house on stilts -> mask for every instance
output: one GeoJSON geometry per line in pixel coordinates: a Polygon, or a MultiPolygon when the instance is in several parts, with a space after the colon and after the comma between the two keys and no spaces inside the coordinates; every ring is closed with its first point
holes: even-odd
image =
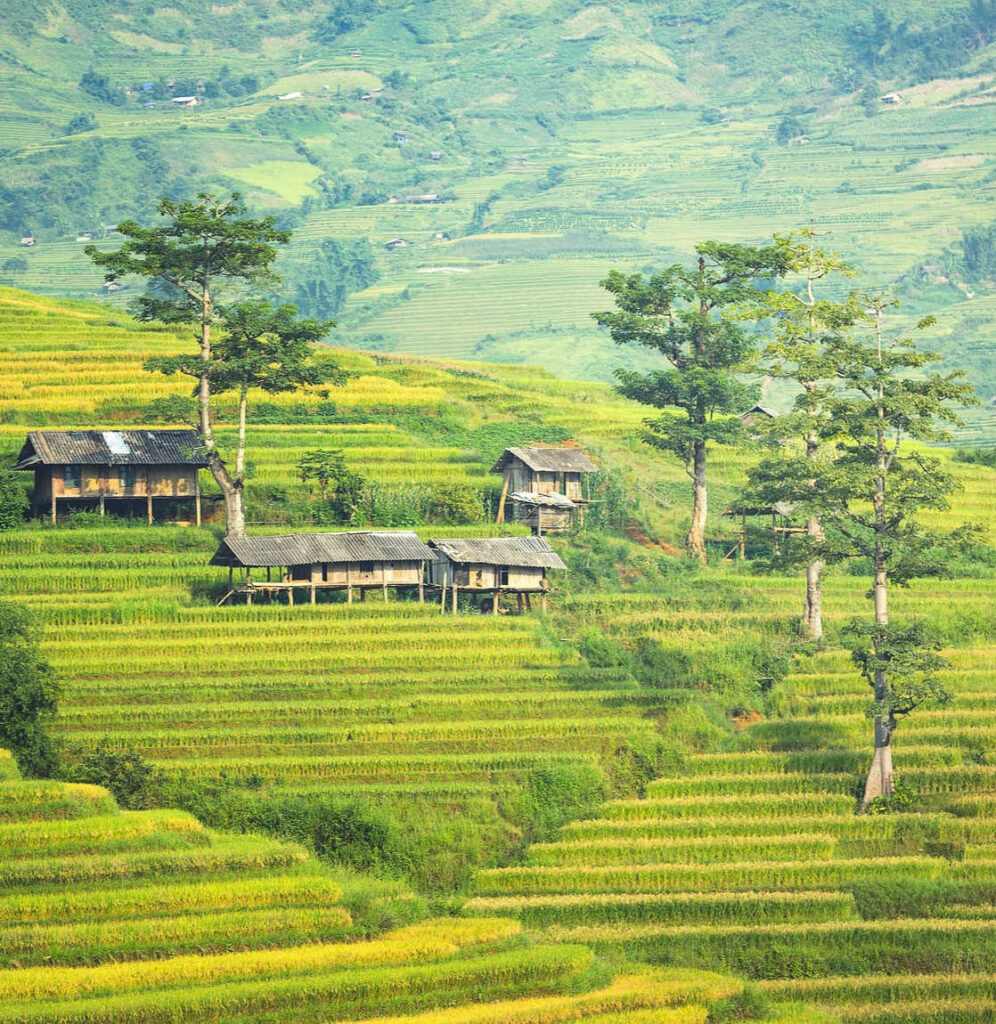
{"type": "Polygon", "coordinates": [[[13,469],[34,472],[33,514],[37,516],[47,509],[54,524],[61,508],[92,508],[104,512],[127,514],[144,511],[150,524],[158,511],[169,517],[192,507],[194,522],[201,524],[201,495],[198,471],[208,465],[196,430],[142,430],[30,431],[13,469]]]}
{"type": "Polygon", "coordinates": [[[386,601],[389,589],[406,589],[417,593],[420,601],[424,599],[426,568],[434,559],[434,553],[411,531],[353,531],[334,533],[305,533],[265,536],[228,537],[222,540],[209,564],[229,567],[229,589],[221,603],[236,595],[242,595],[249,605],[255,596],[286,593],[289,603],[294,604],[295,592],[315,604],[320,591],[345,591],[349,603],[357,592],[364,601],[369,590],[381,591],[386,601]]]}
{"type": "Polygon", "coordinates": [[[584,508],[591,498],[584,493],[584,482],[588,474],[596,472],[598,467],[578,448],[538,447],[508,447],[490,471],[503,475],[503,481],[496,522],[515,521],[529,526],[537,536],[547,533],[564,532],[582,520],[584,508]]]}
{"type": "Polygon", "coordinates": [[[449,601],[453,613],[457,611],[459,593],[470,594],[480,598],[490,597],[490,610],[497,614],[501,594],[515,595],[520,611],[524,604],[531,609],[531,595],[539,595],[545,611],[549,589],[548,570],[566,570],[566,565],[545,539],[538,537],[507,537],[503,538],[478,538],[430,539],[428,543],[436,557],[431,566],[433,585],[441,591],[441,606],[444,611],[449,601]]]}

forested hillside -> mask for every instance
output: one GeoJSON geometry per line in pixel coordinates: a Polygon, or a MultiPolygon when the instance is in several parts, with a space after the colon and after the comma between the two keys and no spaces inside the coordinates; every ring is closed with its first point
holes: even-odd
{"type": "MultiPolygon", "coordinates": [[[[611,268],[635,269],[670,262],[703,238],[755,241],[810,221],[861,269],[866,287],[898,283],[910,317],[937,312],[934,340],[952,364],[969,368],[986,402],[996,393],[992,348],[994,237],[993,123],[996,10],[990,0],[836,5],[723,2],[687,4],[547,2],[461,3],[449,0],[402,4],[347,0],[332,4],[243,0],[224,5],[27,4],[7,3],[0,41],[0,272],[5,283],[73,297],[100,297],[102,279],[81,251],[89,239],[115,244],[109,228],[126,216],[148,217],[160,194],[189,195],[201,188],[242,190],[257,210],[275,213],[296,235],[282,261],[283,291],[309,315],[338,317],[335,343],[371,349],[542,363],[572,378],[607,379],[621,358],[588,317],[606,302],[597,282],[611,268]]],[[[991,412],[975,413],[975,436],[991,431],[991,412]]],[[[137,291],[134,284],[105,297],[123,304],[137,291]]]]}

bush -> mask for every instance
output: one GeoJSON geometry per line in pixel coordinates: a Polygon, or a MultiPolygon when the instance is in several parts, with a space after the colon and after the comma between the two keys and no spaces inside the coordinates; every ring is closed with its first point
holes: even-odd
{"type": "Polygon", "coordinates": [[[621,645],[610,639],[599,629],[594,626],[581,631],[578,642],[578,650],[592,668],[628,667],[630,663],[630,655],[621,645]]]}
{"type": "Polygon", "coordinates": [[[606,796],[606,780],[604,775],[592,765],[553,764],[540,766],[530,770],[521,791],[508,798],[502,806],[502,815],[522,830],[523,840],[530,843],[549,840],[559,827],[571,820],[592,816],[606,796]]]}
{"type": "Polygon", "coordinates": [[[111,748],[107,740],[103,738],[94,749],[81,755],[74,761],[63,768],[62,775],[66,781],[88,783],[103,786],[111,792],[121,807],[128,809],[143,809],[157,805],[156,797],[161,778],[153,765],[134,749],[111,748]]]}
{"type": "Polygon", "coordinates": [[[0,530],[7,530],[15,528],[23,524],[29,505],[28,498],[23,483],[16,472],[9,470],[0,470],[0,530]]]}
{"type": "Polygon", "coordinates": [[[56,709],[59,689],[52,670],[39,651],[39,629],[32,615],[26,609],[7,603],[0,603],[0,747],[9,749],[14,755],[23,774],[31,776],[48,777],[55,771],[57,763],[55,748],[46,728],[56,709]]]}

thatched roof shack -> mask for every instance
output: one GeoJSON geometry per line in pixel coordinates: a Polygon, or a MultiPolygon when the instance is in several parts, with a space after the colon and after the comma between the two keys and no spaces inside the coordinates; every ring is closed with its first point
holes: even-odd
{"type": "Polygon", "coordinates": [[[573,448],[536,446],[507,448],[490,471],[503,474],[503,483],[497,518],[498,523],[505,520],[506,498],[511,500],[513,520],[523,522],[540,535],[544,532],[559,532],[569,528],[586,502],[583,491],[583,480],[586,475],[597,471],[598,467],[579,449],[573,448]]]}
{"type": "Polygon", "coordinates": [[[435,558],[433,553],[412,531],[352,531],[333,533],[309,533],[224,538],[209,564],[230,567],[231,592],[245,593],[249,602],[254,591],[287,591],[292,597],[295,589],[310,590],[313,604],[316,590],[331,589],[346,590],[350,601],[355,588],[364,597],[368,589],[382,589],[386,599],[388,587],[417,587],[421,599],[424,595],[425,567],[435,558]],[[235,568],[244,569],[244,582],[236,586],[232,580],[235,568]],[[267,580],[252,580],[253,568],[267,570],[267,580]],[[279,569],[277,581],[273,579],[273,568],[279,569]]]}
{"type": "Polygon", "coordinates": [[[429,546],[437,556],[432,566],[432,582],[446,591],[451,591],[455,602],[457,592],[494,593],[496,601],[499,593],[531,594],[548,592],[547,570],[566,570],[566,565],[545,539],[539,537],[479,538],[429,539],[429,546]]]}
{"type": "Polygon", "coordinates": [[[103,514],[110,499],[113,509],[130,506],[138,501],[146,506],[148,518],[152,522],[154,499],[183,499],[195,502],[196,520],[200,524],[200,494],[198,470],[208,465],[196,430],[141,430],[29,431],[14,469],[35,472],[34,503],[36,514],[42,506],[50,504],[54,522],[59,501],[96,503],[103,514]]]}

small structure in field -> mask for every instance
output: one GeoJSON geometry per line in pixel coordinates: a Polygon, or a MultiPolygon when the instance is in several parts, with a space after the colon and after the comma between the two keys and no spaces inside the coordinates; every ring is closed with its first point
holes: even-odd
{"type": "Polygon", "coordinates": [[[724,555],[724,559],[730,559],[735,555],[741,559],[746,556],[747,522],[748,518],[770,518],[770,525],[761,528],[773,534],[777,547],[782,537],[806,533],[806,524],[798,522],[795,514],[797,506],[791,502],[779,501],[770,506],[755,506],[741,504],[729,507],[722,513],[725,516],[740,520],[740,528],[736,532],[736,544],[724,555]]]}
{"type": "Polygon", "coordinates": [[[778,413],[769,407],[761,405],[755,405],[750,409],[738,417],[744,425],[750,427],[767,420],[777,418],[778,413]]]}
{"type": "Polygon", "coordinates": [[[182,96],[180,97],[174,97],[171,99],[171,103],[178,107],[183,107],[187,108],[196,106],[199,102],[198,96],[182,96]]]}
{"type": "Polygon", "coordinates": [[[456,612],[459,592],[491,596],[491,610],[497,615],[501,594],[516,594],[519,610],[524,602],[531,608],[531,594],[541,594],[544,610],[549,592],[547,570],[566,570],[565,564],[545,539],[538,537],[514,537],[474,539],[461,538],[445,539],[432,538],[427,542],[436,555],[431,568],[433,585],[441,591],[441,609],[445,610],[448,597],[452,603],[452,612],[456,612]]]}
{"type": "Polygon", "coordinates": [[[336,533],[306,533],[264,536],[230,537],[223,539],[209,564],[229,567],[229,590],[222,601],[236,594],[244,595],[250,605],[254,595],[287,593],[289,603],[293,604],[295,591],[307,593],[312,604],[316,603],[318,591],[344,590],[350,603],[356,590],[364,601],[368,590],[380,590],[387,601],[389,588],[411,588],[417,590],[420,601],[424,600],[425,570],[434,557],[433,552],[411,531],[352,531],[336,533]],[[252,569],[266,569],[266,579],[252,579],[252,569]],[[241,581],[235,582],[235,569],[243,570],[241,581]]]}
{"type": "Polygon", "coordinates": [[[69,431],[46,431],[30,431],[14,469],[35,472],[35,483],[33,501],[34,514],[38,515],[43,507],[50,506],[51,518],[55,523],[60,502],[99,508],[101,516],[108,508],[112,511],[131,511],[144,505],[149,523],[154,519],[154,503],[193,503],[196,523],[201,523],[201,496],[198,471],[207,465],[197,433],[193,430],[69,431]]]}
{"type": "Polygon", "coordinates": [[[33,247],[36,243],[36,239],[32,236],[22,236],[19,241],[19,245],[23,247],[33,247]]]}
{"type": "Polygon", "coordinates": [[[406,247],[410,244],[407,239],[400,237],[395,237],[384,244],[384,248],[389,251],[394,251],[400,248],[406,247]]]}
{"type": "Polygon", "coordinates": [[[503,474],[503,482],[496,522],[505,522],[507,503],[511,501],[512,513],[509,519],[527,524],[537,534],[566,531],[580,518],[588,501],[583,492],[583,479],[598,468],[580,449],[556,447],[518,447],[506,449],[490,472],[503,474]]]}

